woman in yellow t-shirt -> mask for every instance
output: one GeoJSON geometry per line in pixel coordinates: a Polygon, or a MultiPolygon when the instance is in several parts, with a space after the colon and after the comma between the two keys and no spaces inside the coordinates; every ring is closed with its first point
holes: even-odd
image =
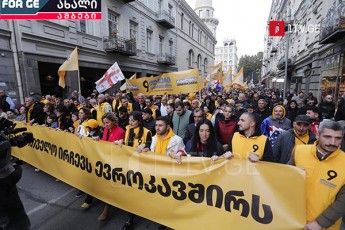
{"type": "MultiPolygon", "coordinates": [[[[134,111],[130,113],[129,118],[129,125],[126,126],[126,129],[125,138],[121,140],[113,142],[116,144],[120,146],[121,147],[124,143],[124,145],[129,146],[136,148],[138,152],[143,152],[141,151],[145,148],[150,148],[151,143],[152,139],[152,135],[150,131],[143,126],[143,121],[141,113],[137,111],[134,111]]],[[[123,229],[128,229],[133,224],[133,220],[135,216],[133,213],[129,213],[129,216],[126,222],[123,227],[123,229]]]]}

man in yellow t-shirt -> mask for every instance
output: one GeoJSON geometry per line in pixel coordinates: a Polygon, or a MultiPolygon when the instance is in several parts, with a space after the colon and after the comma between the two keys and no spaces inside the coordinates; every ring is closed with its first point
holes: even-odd
{"type": "Polygon", "coordinates": [[[345,169],[344,165],[345,159],[345,153],[339,149],[344,135],[344,129],[337,121],[326,120],[320,123],[317,135],[317,141],[312,145],[297,145],[292,159],[291,164],[303,169],[306,173],[307,223],[303,229],[317,230],[326,229],[339,229],[341,221],[341,217],[345,215],[345,169]]]}

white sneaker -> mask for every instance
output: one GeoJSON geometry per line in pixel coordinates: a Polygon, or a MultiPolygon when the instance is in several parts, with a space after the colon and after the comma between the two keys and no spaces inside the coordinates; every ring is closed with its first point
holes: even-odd
{"type": "Polygon", "coordinates": [[[35,168],[35,172],[40,172],[41,170],[37,168],[35,168]]]}

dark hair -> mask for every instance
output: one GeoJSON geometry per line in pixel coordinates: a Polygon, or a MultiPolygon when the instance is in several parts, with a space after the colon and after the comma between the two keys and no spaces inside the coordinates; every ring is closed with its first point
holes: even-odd
{"type": "Polygon", "coordinates": [[[296,100],[290,100],[289,105],[290,107],[291,103],[295,103],[296,107],[297,105],[297,104],[296,100]]]}
{"type": "Polygon", "coordinates": [[[86,120],[93,118],[92,117],[92,115],[90,109],[86,108],[80,108],[78,111],[78,112],[82,110],[84,111],[82,112],[84,112],[86,116],[86,120]]]}
{"type": "MultiPolygon", "coordinates": [[[[142,136],[144,132],[143,121],[141,113],[138,111],[134,111],[132,112],[128,115],[133,117],[133,120],[135,120],[139,122],[139,130],[137,138],[139,139],[143,137],[142,136]]],[[[129,132],[128,145],[129,146],[133,146],[134,141],[135,137],[134,128],[130,128],[129,132]]]]}
{"type": "Polygon", "coordinates": [[[156,121],[163,121],[166,125],[170,125],[170,120],[169,116],[158,116],[160,117],[156,118],[156,121]]]}
{"type": "Polygon", "coordinates": [[[53,123],[55,121],[57,121],[57,117],[55,113],[51,113],[47,115],[47,119],[48,118],[52,119],[53,123]]]}
{"type": "Polygon", "coordinates": [[[258,119],[256,114],[247,112],[243,112],[241,116],[243,115],[247,115],[251,121],[255,122],[256,125],[257,123],[257,121],[258,119]]]}
{"type": "Polygon", "coordinates": [[[315,106],[308,106],[306,110],[306,112],[309,110],[313,111],[313,112],[318,114],[319,115],[318,120],[321,121],[322,121],[323,117],[322,116],[322,111],[319,107],[315,106]]]}
{"type": "Polygon", "coordinates": [[[169,106],[173,108],[174,109],[175,109],[174,104],[175,103],[168,103],[167,106],[169,106]]]}
{"type": "Polygon", "coordinates": [[[209,157],[210,157],[216,154],[214,153],[217,152],[217,141],[215,137],[215,133],[214,128],[211,122],[207,119],[201,119],[197,124],[194,135],[192,141],[192,152],[196,152],[197,157],[198,156],[200,151],[202,151],[197,147],[203,145],[201,142],[199,134],[199,132],[201,125],[205,124],[209,126],[210,133],[208,142],[205,146],[206,148],[204,151],[206,152],[206,156],[209,157]]]}
{"type": "Polygon", "coordinates": [[[227,101],[222,99],[223,100],[221,100],[218,102],[219,106],[220,107],[224,105],[228,104],[227,101]]]}
{"type": "Polygon", "coordinates": [[[186,107],[191,107],[191,104],[187,101],[183,102],[183,103],[185,107],[188,106],[186,107]]]}
{"type": "Polygon", "coordinates": [[[176,108],[180,106],[183,110],[184,108],[184,103],[181,101],[177,101],[175,104],[174,108],[176,109],[176,108]]]}
{"type": "Polygon", "coordinates": [[[55,108],[54,104],[50,103],[47,103],[43,106],[48,108],[48,112],[53,112],[55,108]]]}
{"type": "Polygon", "coordinates": [[[153,96],[151,95],[145,98],[151,101],[152,104],[153,100],[153,96]]]}
{"type": "Polygon", "coordinates": [[[195,108],[193,111],[193,116],[195,112],[196,113],[202,112],[202,116],[204,119],[206,115],[204,110],[200,108],[195,108]]]}

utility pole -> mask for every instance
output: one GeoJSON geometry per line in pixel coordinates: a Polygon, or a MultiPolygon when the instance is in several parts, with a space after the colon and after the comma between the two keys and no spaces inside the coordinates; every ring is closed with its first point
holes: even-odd
{"type": "MultiPolygon", "coordinates": [[[[288,63],[289,45],[289,38],[290,34],[289,25],[286,25],[287,30],[286,33],[285,37],[286,41],[285,52],[285,71],[284,78],[283,99],[285,99],[287,90],[288,68],[288,63]]],[[[289,6],[288,7],[287,5],[288,9],[287,23],[290,24],[291,16],[291,10],[289,6]]]]}

